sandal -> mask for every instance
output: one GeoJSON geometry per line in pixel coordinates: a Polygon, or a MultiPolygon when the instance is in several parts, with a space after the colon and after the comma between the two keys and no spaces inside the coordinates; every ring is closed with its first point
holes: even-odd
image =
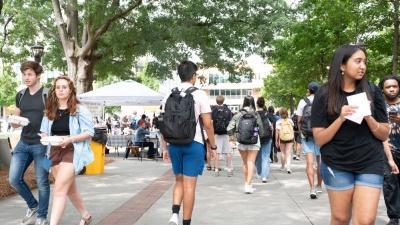
{"type": "Polygon", "coordinates": [[[212,167],[211,166],[207,166],[207,170],[211,171],[212,167]]]}
{"type": "Polygon", "coordinates": [[[93,221],[92,216],[88,216],[90,217],[87,219],[83,217],[81,217],[81,220],[85,221],[84,225],[89,225],[92,221],[92,219],[93,221]]]}

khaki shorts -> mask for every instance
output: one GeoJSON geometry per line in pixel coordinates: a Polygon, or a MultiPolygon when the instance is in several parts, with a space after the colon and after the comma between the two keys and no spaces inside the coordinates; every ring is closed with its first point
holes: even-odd
{"type": "Polygon", "coordinates": [[[232,153],[232,149],[230,145],[229,138],[230,137],[226,134],[222,135],[215,135],[215,143],[217,146],[217,150],[216,150],[218,154],[230,154],[232,153]]]}
{"type": "Polygon", "coordinates": [[[60,146],[52,146],[50,152],[50,160],[52,160],[52,166],[58,165],[60,162],[73,163],[74,149],[72,142],[71,144],[69,144],[64,148],[63,148],[60,146]]]}

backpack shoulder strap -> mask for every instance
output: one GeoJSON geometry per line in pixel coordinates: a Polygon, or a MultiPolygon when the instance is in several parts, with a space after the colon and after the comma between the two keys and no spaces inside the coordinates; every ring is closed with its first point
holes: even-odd
{"type": "Polygon", "coordinates": [[[306,103],[307,104],[311,104],[311,102],[308,97],[306,97],[303,99],[306,103]]]}
{"type": "Polygon", "coordinates": [[[42,97],[44,105],[46,106],[46,101],[49,93],[49,89],[45,87],[44,86],[42,93],[42,97]]]}
{"type": "Polygon", "coordinates": [[[27,89],[28,88],[25,88],[21,90],[18,92],[18,101],[20,108],[22,98],[24,95],[27,89]]]}
{"type": "Polygon", "coordinates": [[[186,89],[185,93],[189,93],[190,94],[197,90],[198,90],[198,88],[193,86],[191,87],[187,89],[186,89]]]}

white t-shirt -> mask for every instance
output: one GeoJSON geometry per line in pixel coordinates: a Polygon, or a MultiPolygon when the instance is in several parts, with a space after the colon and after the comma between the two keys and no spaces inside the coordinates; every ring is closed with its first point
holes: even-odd
{"type": "MultiPolygon", "coordinates": [[[[282,121],[284,119],[280,119],[276,121],[276,129],[279,130],[281,129],[282,121]]],[[[288,118],[288,122],[293,126],[294,126],[294,123],[293,123],[292,119],[288,118]]]]}
{"type": "MultiPolygon", "coordinates": [[[[301,116],[303,116],[303,111],[306,104],[307,103],[303,100],[305,99],[301,99],[299,103],[296,111],[296,115],[301,116]]],[[[309,96],[307,97],[310,101],[312,104],[314,97],[314,95],[309,96]]]]}
{"type": "MultiPolygon", "coordinates": [[[[199,89],[200,90],[197,90],[192,93],[195,103],[195,109],[194,107],[195,113],[195,117],[197,121],[196,132],[194,139],[194,141],[204,144],[201,132],[200,124],[198,120],[200,114],[207,113],[211,113],[211,108],[209,102],[208,96],[207,95],[204,91],[199,89]]],[[[183,92],[185,91],[192,86],[190,83],[184,82],[186,83],[181,83],[178,87],[180,90],[181,88],[183,92]]],[[[166,101],[170,94],[169,92],[164,99],[162,105],[162,110],[164,113],[165,105],[166,101]]]]}

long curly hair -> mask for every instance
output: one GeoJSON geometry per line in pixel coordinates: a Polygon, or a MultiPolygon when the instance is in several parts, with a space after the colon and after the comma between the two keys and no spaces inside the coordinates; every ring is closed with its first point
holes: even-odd
{"type": "Polygon", "coordinates": [[[77,99],[76,92],[76,88],[74,85],[73,81],[67,76],[58,76],[53,82],[53,84],[49,91],[49,97],[47,98],[46,105],[44,112],[47,116],[49,120],[56,120],[60,117],[57,113],[57,111],[59,107],[59,100],[56,95],[55,88],[56,90],[56,82],[61,79],[67,80],[69,88],[71,91],[67,101],[67,108],[66,112],[72,115],[76,115],[76,112],[78,108],[78,104],[80,104],[79,100],[77,99]]]}

